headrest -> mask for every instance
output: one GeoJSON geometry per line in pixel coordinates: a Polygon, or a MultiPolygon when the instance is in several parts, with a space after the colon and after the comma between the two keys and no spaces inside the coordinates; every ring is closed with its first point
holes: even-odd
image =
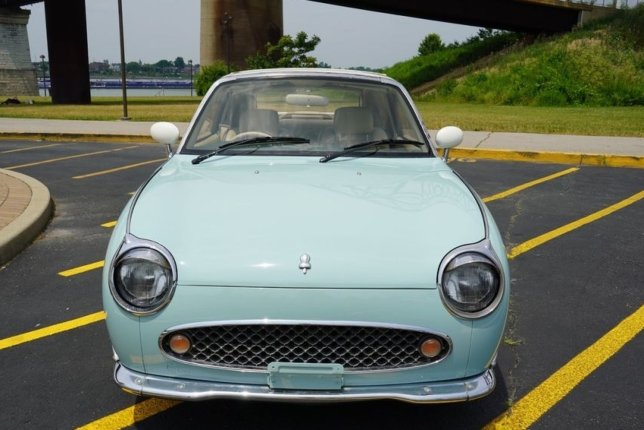
{"type": "Polygon", "coordinates": [[[259,131],[264,132],[272,136],[278,135],[279,121],[277,111],[266,109],[251,109],[246,111],[242,112],[240,119],[240,131],[259,131]]]}
{"type": "Polygon", "coordinates": [[[337,133],[342,134],[365,134],[372,133],[374,128],[374,122],[372,112],[366,108],[358,107],[345,107],[336,109],[334,117],[334,125],[337,133]]]}

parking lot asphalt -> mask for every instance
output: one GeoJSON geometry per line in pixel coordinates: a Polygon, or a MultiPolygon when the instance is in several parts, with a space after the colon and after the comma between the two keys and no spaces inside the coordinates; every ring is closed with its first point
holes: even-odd
{"type": "MultiPolygon", "coordinates": [[[[460,157],[520,161],[564,163],[568,164],[644,168],[644,138],[628,137],[573,136],[520,133],[503,133],[466,131],[464,140],[460,147],[451,151],[451,158],[460,157]]],[[[34,179],[7,169],[0,169],[0,265],[6,263],[29,244],[42,231],[53,211],[53,204],[46,186],[34,179]]],[[[64,140],[71,140],[148,142],[151,122],[115,121],[91,121],[0,118],[0,139],[42,139],[44,148],[56,143],[44,143],[64,140]]],[[[176,123],[182,135],[188,127],[188,123],[176,123]]]]}
{"type": "Polygon", "coordinates": [[[644,228],[642,209],[644,174],[642,169],[483,160],[468,158],[454,159],[452,165],[485,199],[503,234],[511,261],[513,284],[511,312],[498,361],[496,390],[487,398],[467,404],[417,406],[396,402],[381,402],[333,405],[303,405],[222,401],[193,404],[153,399],[138,399],[121,392],[111,380],[112,360],[100,300],[100,271],[111,226],[131,194],[166,157],[162,146],[127,142],[120,143],[16,141],[0,138],[0,168],[5,172],[25,174],[46,185],[56,206],[55,217],[41,236],[10,263],[0,267],[0,367],[2,376],[0,428],[199,428],[210,422],[214,428],[314,428],[395,428],[404,424],[407,428],[640,428],[644,419],[641,394],[644,339],[639,334],[644,324],[641,251],[644,228]]]}

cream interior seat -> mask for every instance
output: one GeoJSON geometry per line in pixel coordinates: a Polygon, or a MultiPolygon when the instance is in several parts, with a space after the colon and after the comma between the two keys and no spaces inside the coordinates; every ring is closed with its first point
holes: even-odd
{"type": "Polygon", "coordinates": [[[373,114],[370,109],[362,107],[344,107],[336,109],[334,117],[334,127],[337,142],[344,147],[358,143],[375,140],[386,139],[387,135],[383,129],[375,126],[373,114]]]}
{"type": "Polygon", "coordinates": [[[265,133],[271,136],[277,136],[279,128],[279,117],[276,111],[268,109],[250,109],[243,112],[240,117],[238,134],[245,132],[256,132],[265,133]]]}

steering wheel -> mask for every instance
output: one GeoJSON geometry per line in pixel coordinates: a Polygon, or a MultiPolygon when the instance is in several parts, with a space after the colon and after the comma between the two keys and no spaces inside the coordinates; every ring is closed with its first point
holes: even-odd
{"type": "Polygon", "coordinates": [[[249,139],[260,137],[272,137],[272,136],[266,133],[257,131],[246,131],[248,132],[243,132],[236,135],[234,139],[231,140],[234,141],[249,139]]]}

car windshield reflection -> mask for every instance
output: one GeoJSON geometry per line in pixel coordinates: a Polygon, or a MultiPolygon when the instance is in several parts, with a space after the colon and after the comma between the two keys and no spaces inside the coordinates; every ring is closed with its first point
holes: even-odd
{"type": "Polygon", "coordinates": [[[382,146],[368,155],[377,157],[388,156],[427,157],[431,155],[425,134],[408,100],[397,86],[337,76],[325,78],[263,78],[241,79],[219,84],[208,98],[182,149],[182,153],[202,156],[206,154],[218,154],[225,146],[227,155],[271,155],[326,156],[343,151],[349,147],[368,142],[381,141],[418,141],[421,145],[394,145],[382,146]],[[259,137],[301,139],[306,145],[260,145],[251,152],[246,148],[236,149],[230,146],[231,142],[245,141],[259,137]]]}

